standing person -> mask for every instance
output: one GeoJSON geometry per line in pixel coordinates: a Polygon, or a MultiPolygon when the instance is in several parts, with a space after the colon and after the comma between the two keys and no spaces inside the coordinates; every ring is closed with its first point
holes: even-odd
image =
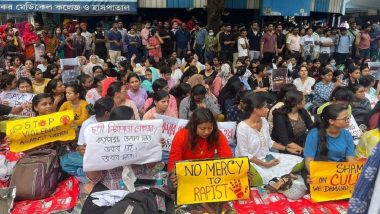
{"type": "Polygon", "coordinates": [[[320,48],[320,35],[322,34],[322,30],[321,26],[316,26],[313,34],[312,34],[314,41],[314,52],[313,59],[317,59],[319,58],[320,48]]]}
{"type": "Polygon", "coordinates": [[[206,35],[204,49],[205,49],[204,56],[205,61],[212,61],[216,55],[217,54],[217,50],[218,42],[216,36],[214,35],[214,31],[211,29],[210,29],[207,36],[206,35]]]}
{"type": "Polygon", "coordinates": [[[334,43],[331,37],[331,31],[330,29],[326,29],[321,35],[320,40],[320,53],[319,57],[322,64],[326,64],[330,61],[330,57],[332,57],[331,47],[334,46],[334,43]]]}
{"type": "Polygon", "coordinates": [[[266,27],[268,27],[268,29],[264,34],[261,40],[260,46],[261,54],[261,58],[263,59],[263,63],[267,65],[268,64],[272,63],[273,58],[278,55],[277,42],[277,37],[275,33],[273,31],[273,24],[270,24],[266,27]]]}
{"type": "Polygon", "coordinates": [[[35,59],[35,50],[34,45],[39,43],[39,38],[37,34],[34,30],[34,26],[30,23],[26,23],[25,26],[25,31],[22,37],[24,42],[25,48],[25,59],[35,59]]]}
{"type": "Polygon", "coordinates": [[[225,27],[225,31],[220,34],[219,37],[219,42],[221,46],[221,48],[220,55],[223,61],[228,62],[226,61],[232,62],[233,60],[233,50],[235,43],[235,41],[232,33],[231,32],[231,24],[227,23],[223,26],[225,27]]]}
{"type": "Polygon", "coordinates": [[[121,33],[123,42],[125,37],[127,32],[127,31],[128,30],[123,27],[123,22],[122,20],[118,20],[117,23],[117,30],[121,33]]]}
{"type": "Polygon", "coordinates": [[[340,34],[337,39],[336,46],[336,53],[335,55],[336,63],[338,66],[344,64],[346,60],[349,56],[351,52],[352,44],[351,38],[348,34],[347,36],[347,29],[345,28],[341,28],[340,30],[340,34]]]}
{"type": "Polygon", "coordinates": [[[47,35],[48,36],[44,38],[44,40],[46,48],[46,53],[50,53],[55,56],[58,48],[59,46],[60,41],[59,40],[54,34],[51,30],[49,30],[47,35]]]}
{"type": "Polygon", "coordinates": [[[122,44],[121,46],[122,37],[121,33],[117,30],[118,22],[116,21],[115,20],[112,24],[112,28],[108,33],[106,40],[110,43],[109,50],[109,57],[112,63],[115,64],[116,64],[116,62],[117,58],[121,56],[121,52],[122,44]]]}
{"type": "Polygon", "coordinates": [[[206,36],[208,35],[208,32],[202,22],[199,22],[197,25],[198,30],[195,35],[195,40],[193,48],[195,52],[199,57],[199,60],[203,65],[204,61],[204,49],[206,36]]]}
{"type": "Polygon", "coordinates": [[[58,37],[59,43],[57,50],[57,56],[61,59],[62,59],[66,56],[64,56],[64,52],[66,45],[66,39],[62,32],[62,28],[61,27],[57,27],[55,31],[56,35],[57,39],[58,37]]]}
{"type": "Polygon", "coordinates": [[[186,29],[186,23],[182,23],[181,27],[176,31],[174,35],[175,39],[175,46],[178,58],[182,58],[186,56],[185,55],[190,46],[190,34],[186,29]]]}
{"type": "Polygon", "coordinates": [[[86,42],[85,47],[85,53],[84,55],[88,60],[93,51],[92,50],[92,41],[93,43],[92,36],[92,35],[89,31],[88,33],[87,27],[88,27],[87,23],[82,23],[81,22],[80,27],[82,30],[82,31],[81,35],[85,38],[86,42]]]}
{"type": "Polygon", "coordinates": [[[77,27],[76,30],[75,34],[72,35],[72,37],[68,37],[66,40],[66,42],[68,46],[72,51],[72,57],[83,56],[84,56],[86,49],[85,47],[86,43],[86,38],[81,35],[82,31],[80,27],[77,27]]]}
{"type": "Polygon", "coordinates": [[[286,37],[282,32],[283,29],[281,24],[280,24],[278,25],[277,25],[276,29],[277,43],[278,55],[283,57],[286,49],[285,50],[286,44],[286,37]]]}
{"type": "Polygon", "coordinates": [[[357,28],[357,26],[356,22],[351,22],[350,24],[350,28],[348,30],[348,35],[349,35],[352,47],[352,52],[351,54],[352,58],[355,58],[356,51],[356,47],[355,43],[357,34],[360,32],[357,28]]]}
{"type": "Polygon", "coordinates": [[[297,34],[299,33],[299,29],[298,27],[294,27],[291,34],[289,34],[286,40],[286,45],[287,53],[285,56],[288,58],[293,58],[293,57],[298,61],[300,57],[301,53],[301,37],[297,34]]]}
{"type": "Polygon", "coordinates": [[[260,58],[260,52],[261,54],[260,47],[260,42],[262,37],[262,33],[260,32],[259,31],[258,23],[255,21],[251,23],[251,28],[247,35],[249,42],[249,55],[251,60],[256,59],[256,60],[260,58]]]}
{"type": "Polygon", "coordinates": [[[96,29],[92,36],[92,40],[95,45],[95,52],[94,50],[95,55],[100,56],[98,57],[102,59],[105,60],[109,57],[108,56],[106,44],[106,37],[105,33],[102,28],[103,27],[101,23],[97,23],[96,25],[96,29]]]}
{"type": "Polygon", "coordinates": [[[139,62],[141,57],[141,39],[138,33],[135,28],[131,28],[131,30],[129,31],[124,39],[127,46],[128,51],[127,52],[127,59],[131,59],[133,55],[134,56],[135,56],[136,61],[139,62]]]}
{"type": "Polygon", "coordinates": [[[151,25],[150,21],[146,21],[144,24],[144,28],[141,30],[140,34],[142,42],[142,56],[147,57],[148,55],[148,51],[147,47],[148,43],[150,28],[151,30],[151,25]]]}
{"type": "Polygon", "coordinates": [[[162,38],[161,38],[156,30],[154,28],[150,30],[149,37],[148,41],[147,48],[149,51],[149,56],[154,57],[155,62],[158,62],[162,57],[161,45],[163,42],[162,38]]]}
{"type": "Polygon", "coordinates": [[[240,31],[240,35],[238,39],[238,57],[247,57],[248,55],[249,46],[249,42],[247,38],[247,31],[245,29],[241,29],[240,31]]]}
{"type": "Polygon", "coordinates": [[[165,21],[164,23],[164,27],[163,28],[159,30],[159,35],[162,39],[163,40],[163,44],[161,45],[162,53],[163,58],[167,58],[173,53],[174,47],[174,34],[170,29],[170,23],[169,21],[165,21]]]}
{"type": "Polygon", "coordinates": [[[356,37],[355,41],[356,51],[355,56],[361,59],[366,58],[370,58],[370,43],[372,39],[371,38],[369,34],[371,28],[369,24],[364,24],[362,27],[362,31],[357,34],[356,37]]]}
{"type": "Polygon", "coordinates": [[[316,59],[313,57],[315,56],[314,52],[316,51],[315,46],[316,46],[315,43],[313,35],[313,30],[310,26],[306,31],[306,35],[301,38],[301,52],[304,60],[309,61],[316,59]]]}

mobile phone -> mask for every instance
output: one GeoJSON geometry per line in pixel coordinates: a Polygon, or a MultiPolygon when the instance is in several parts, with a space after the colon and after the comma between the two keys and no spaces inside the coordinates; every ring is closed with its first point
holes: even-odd
{"type": "Polygon", "coordinates": [[[270,162],[270,161],[275,159],[275,157],[271,154],[267,155],[266,154],[265,160],[266,162],[270,162]]]}

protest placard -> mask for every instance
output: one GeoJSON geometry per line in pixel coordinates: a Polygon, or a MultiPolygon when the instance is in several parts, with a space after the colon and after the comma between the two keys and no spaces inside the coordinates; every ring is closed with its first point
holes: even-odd
{"type": "Polygon", "coordinates": [[[287,68],[282,68],[278,69],[273,69],[272,72],[271,76],[272,84],[272,91],[280,91],[283,85],[287,83],[287,75],[288,71],[287,68]]]}
{"type": "Polygon", "coordinates": [[[349,127],[347,128],[348,130],[355,139],[359,139],[360,138],[362,134],[362,130],[361,130],[353,116],[350,117],[349,127]]]}
{"type": "MultiPolygon", "coordinates": [[[[172,141],[175,135],[178,131],[179,130],[187,125],[188,121],[188,120],[183,119],[179,119],[172,117],[167,116],[158,114],[156,114],[156,118],[158,119],[162,119],[163,120],[163,124],[162,131],[163,131],[162,136],[165,140],[165,144],[163,148],[164,151],[170,151],[172,141]]],[[[228,141],[230,144],[235,143],[236,122],[217,122],[219,130],[223,132],[223,134],[227,137],[228,141]]]]}
{"type": "Polygon", "coordinates": [[[60,112],[36,117],[11,121],[7,122],[6,127],[6,135],[11,139],[10,150],[13,152],[20,152],[25,151],[49,143],[57,141],[64,141],[73,140],[75,137],[75,130],[71,126],[71,124],[74,119],[74,114],[72,110],[68,111],[60,112]]]}
{"type": "Polygon", "coordinates": [[[150,120],[138,121],[134,120],[132,121],[112,121],[93,124],[86,128],[84,133],[86,145],[86,149],[83,166],[84,171],[95,171],[112,169],[116,167],[134,164],[143,164],[161,161],[162,155],[161,139],[162,131],[162,120],[150,120]]]}
{"type": "Polygon", "coordinates": [[[375,80],[380,80],[380,62],[368,62],[368,65],[370,74],[374,76],[375,80]]]}
{"type": "Polygon", "coordinates": [[[60,64],[62,71],[62,82],[65,84],[72,83],[76,83],[78,82],[77,78],[80,74],[79,66],[79,62],[77,58],[68,58],[64,59],[60,59],[60,64]]]}
{"type": "Polygon", "coordinates": [[[355,187],[357,181],[363,168],[364,162],[360,161],[354,162],[322,162],[312,161],[310,164],[310,177],[312,182],[310,185],[310,190],[312,201],[315,202],[333,201],[336,200],[346,199],[351,197],[355,187]]]}
{"type": "MultiPolygon", "coordinates": [[[[1,95],[0,99],[3,104],[6,103],[7,103],[8,106],[13,107],[19,106],[25,103],[32,103],[32,100],[35,95],[36,94],[28,93],[20,93],[16,91],[11,91],[7,92],[3,92],[1,95]]],[[[35,113],[31,110],[33,109],[25,109],[18,115],[22,116],[31,117],[35,116],[35,113]]]]}
{"type": "Polygon", "coordinates": [[[213,160],[189,161],[177,162],[175,166],[175,171],[178,179],[177,198],[177,205],[187,204],[191,204],[213,202],[217,202],[248,199],[250,198],[250,191],[249,187],[248,174],[250,166],[249,161],[247,157],[241,157],[237,158],[233,158],[213,160]]]}

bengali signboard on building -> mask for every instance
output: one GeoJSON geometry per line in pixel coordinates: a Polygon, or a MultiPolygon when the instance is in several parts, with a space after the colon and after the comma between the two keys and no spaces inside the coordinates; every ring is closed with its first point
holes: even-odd
{"type": "Polygon", "coordinates": [[[29,1],[21,0],[0,0],[0,13],[17,13],[40,12],[57,13],[80,14],[118,14],[133,13],[137,13],[137,0],[71,0],[42,0],[44,1],[34,0],[29,1]]]}

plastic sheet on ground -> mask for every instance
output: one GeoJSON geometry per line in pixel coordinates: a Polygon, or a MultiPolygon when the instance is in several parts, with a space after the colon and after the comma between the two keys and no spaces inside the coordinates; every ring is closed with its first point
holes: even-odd
{"type": "Polygon", "coordinates": [[[16,202],[12,211],[12,214],[40,214],[55,213],[72,209],[76,205],[79,194],[79,181],[73,177],[71,177],[59,183],[55,192],[53,195],[45,199],[30,201],[24,201],[16,202]]]}
{"type": "Polygon", "coordinates": [[[283,195],[279,193],[268,193],[266,197],[262,198],[258,190],[254,188],[251,192],[251,199],[243,201],[234,201],[233,204],[236,210],[240,214],[287,214],[291,213],[298,214],[296,213],[309,214],[322,214],[326,213],[333,214],[338,214],[347,213],[348,205],[348,201],[337,201],[318,203],[312,203],[309,195],[305,195],[302,199],[294,201],[293,200],[289,200],[283,195]]]}

